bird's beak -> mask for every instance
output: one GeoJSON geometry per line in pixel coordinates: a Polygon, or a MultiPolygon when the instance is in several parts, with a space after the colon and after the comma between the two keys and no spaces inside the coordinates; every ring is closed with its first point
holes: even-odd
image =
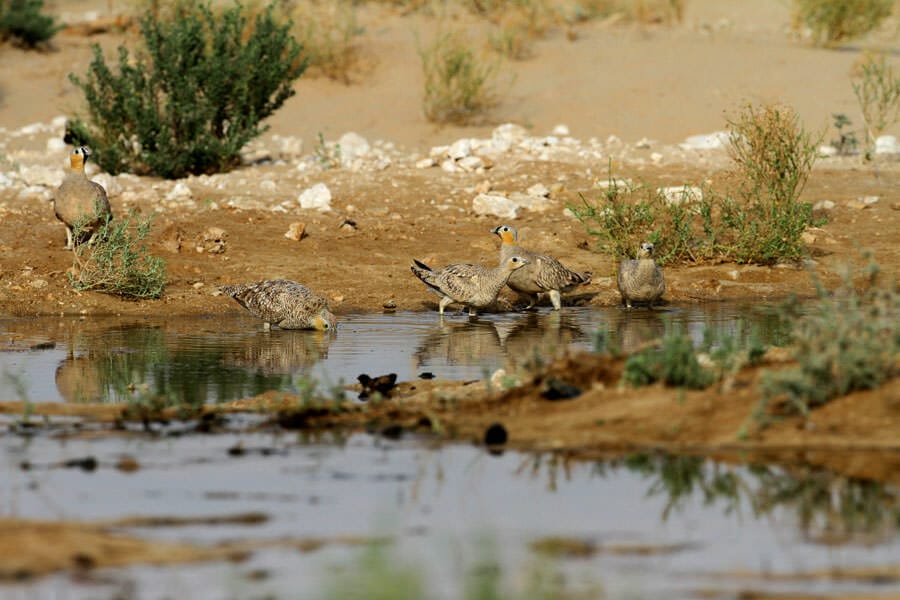
{"type": "Polygon", "coordinates": [[[500,226],[496,227],[491,230],[490,229],[490,233],[497,234],[499,233],[500,226]]]}

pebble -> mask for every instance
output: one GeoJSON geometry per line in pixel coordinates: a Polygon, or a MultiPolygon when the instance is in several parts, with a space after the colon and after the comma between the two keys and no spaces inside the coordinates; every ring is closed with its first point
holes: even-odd
{"type": "Polygon", "coordinates": [[[513,201],[503,196],[492,194],[478,194],[473,200],[472,207],[476,214],[496,216],[505,219],[516,219],[518,215],[518,205],[513,201]]]}
{"type": "Polygon", "coordinates": [[[831,210],[835,207],[835,203],[830,200],[821,200],[813,205],[813,210],[831,210]]]}
{"type": "Polygon", "coordinates": [[[677,206],[686,203],[696,202],[702,200],[703,196],[702,189],[696,186],[672,186],[660,188],[657,191],[662,194],[667,204],[677,206]]]}
{"type": "Polygon", "coordinates": [[[331,208],[330,204],[332,199],[332,194],[328,187],[323,183],[318,183],[303,191],[298,198],[298,202],[303,209],[316,209],[320,211],[329,211],[331,208]]]}
{"type": "Polygon", "coordinates": [[[284,235],[285,238],[290,239],[296,241],[301,241],[306,234],[305,229],[307,225],[303,222],[294,222],[289,225],[288,231],[284,235]]]}
{"type": "Polygon", "coordinates": [[[726,131],[718,131],[708,134],[702,134],[690,136],[683,142],[679,145],[682,149],[695,150],[699,150],[720,149],[725,147],[729,142],[729,133],[726,131]]]}

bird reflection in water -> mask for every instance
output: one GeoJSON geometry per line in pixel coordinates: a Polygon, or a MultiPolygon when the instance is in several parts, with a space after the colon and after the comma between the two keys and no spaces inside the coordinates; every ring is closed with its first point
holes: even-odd
{"type": "Polygon", "coordinates": [[[472,320],[461,322],[442,320],[439,326],[422,340],[414,355],[417,369],[429,364],[445,364],[455,366],[466,366],[492,363],[503,356],[503,350],[496,326],[492,321],[472,320]]]}
{"type": "Polygon", "coordinates": [[[329,332],[289,330],[273,330],[258,332],[231,340],[222,347],[224,366],[243,368],[267,375],[288,375],[298,371],[305,371],[328,356],[328,348],[336,334],[329,332]]]}
{"type": "Polygon", "coordinates": [[[504,351],[510,363],[517,366],[538,359],[544,360],[552,358],[573,344],[587,339],[587,335],[578,324],[574,315],[568,312],[552,311],[543,313],[528,313],[515,323],[502,337],[504,351]]]}

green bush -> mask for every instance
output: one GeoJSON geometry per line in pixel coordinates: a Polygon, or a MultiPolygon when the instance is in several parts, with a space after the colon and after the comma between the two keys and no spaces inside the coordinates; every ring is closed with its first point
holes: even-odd
{"type": "Polygon", "coordinates": [[[425,48],[420,48],[419,53],[422,61],[424,78],[424,114],[429,121],[440,123],[466,123],[474,121],[498,103],[493,90],[493,80],[496,74],[496,63],[481,61],[471,49],[471,44],[459,33],[446,33],[438,36],[432,44],[425,48]]]}
{"type": "Polygon", "coordinates": [[[173,178],[228,170],[240,163],[239,152],[246,143],[267,129],[259,124],[294,94],[291,85],[305,70],[300,47],[289,32],[291,25],[277,23],[271,6],[257,16],[251,28],[240,4],[214,14],[208,6],[182,2],[177,8],[179,15],[172,21],[156,20],[149,11],[142,17],[140,27],[145,49],[132,57],[124,46],[118,49],[118,73],[114,73],[106,64],[99,46],[93,46],[94,56],[85,79],[71,73],[71,81],[84,92],[87,103],[88,123],[79,118],[69,122],[69,140],[76,144],[87,144],[97,150],[99,166],[111,173],[129,172],[173,178]]]}
{"type": "Polygon", "coordinates": [[[813,43],[828,47],[859,37],[875,29],[892,11],[894,0],[793,0],[792,22],[795,30],[805,27],[810,29],[813,43]]]}
{"type": "Polygon", "coordinates": [[[623,374],[625,382],[633,386],[649,385],[658,381],[670,386],[685,387],[695,389],[704,389],[716,380],[716,375],[711,371],[704,369],[699,363],[696,350],[691,337],[684,332],[682,327],[673,327],[666,332],[661,341],[659,349],[649,348],[631,355],[626,361],[623,374]]]}
{"type": "Polygon", "coordinates": [[[62,27],[52,16],[41,14],[43,6],[43,0],[0,0],[0,41],[6,41],[11,39],[26,47],[32,48],[52,38],[62,27]]]}
{"type": "Polygon", "coordinates": [[[595,203],[582,198],[582,204],[568,207],[598,241],[599,247],[619,258],[630,257],[640,242],[646,240],[657,245],[656,257],[659,263],[730,260],[742,263],[770,264],[786,260],[796,261],[806,254],[800,237],[813,222],[811,204],[798,200],[816,159],[818,142],[803,129],[796,114],[788,108],[770,105],[758,108],[748,104],[745,110],[728,124],[730,131],[730,153],[736,167],[739,184],[735,195],[719,194],[708,188],[699,194],[686,189],[681,198],[667,199],[661,190],[644,185],[620,185],[612,178],[602,197],[595,203]]]}
{"type": "MultiPolygon", "coordinates": [[[[141,221],[132,211],[126,218],[118,220],[108,218],[98,231],[93,243],[76,245],[73,251],[73,265],[70,282],[75,290],[94,290],[135,299],[160,297],[167,281],[165,262],[160,258],[149,255],[147,247],[142,243],[149,232],[151,217],[141,221]]],[[[73,229],[77,230],[81,228],[78,223],[73,229]]]]}
{"type": "Polygon", "coordinates": [[[849,269],[844,275],[842,285],[831,294],[818,282],[818,298],[807,314],[801,318],[795,330],[792,343],[793,355],[799,366],[766,373],[761,383],[763,400],[753,413],[762,422],[767,418],[766,407],[775,400],[787,413],[807,415],[811,409],[854,391],[874,388],[890,378],[900,374],[900,296],[895,279],[886,279],[875,262],[870,259],[865,271],[866,280],[862,286],[855,285],[849,269]]]}

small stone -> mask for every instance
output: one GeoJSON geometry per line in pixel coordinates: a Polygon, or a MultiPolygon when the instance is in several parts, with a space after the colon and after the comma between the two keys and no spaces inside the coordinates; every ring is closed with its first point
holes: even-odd
{"type": "Polygon", "coordinates": [[[341,231],[350,232],[355,232],[357,229],[357,224],[355,220],[351,219],[344,219],[339,228],[341,231]]]}
{"type": "Polygon", "coordinates": [[[553,128],[552,133],[555,136],[565,137],[570,135],[570,130],[568,126],[564,124],[558,124],[553,128]]]}
{"type": "Polygon", "coordinates": [[[527,188],[526,192],[531,196],[546,197],[550,196],[550,191],[547,187],[540,183],[537,183],[527,188]]]}
{"type": "Polygon", "coordinates": [[[829,145],[823,145],[818,147],[818,155],[825,158],[830,157],[836,156],[838,153],[838,149],[833,146],[829,145]]]}
{"type": "Polygon", "coordinates": [[[875,144],[875,154],[900,154],[900,143],[895,135],[882,135],[877,138],[875,144]]]}
{"type": "Polygon", "coordinates": [[[202,282],[195,282],[192,286],[193,288],[198,290],[204,287],[204,283],[202,282]]]}
{"type": "Polygon", "coordinates": [[[394,299],[390,299],[382,303],[383,308],[385,312],[393,312],[397,309],[397,304],[394,299]]]}
{"type": "Polygon", "coordinates": [[[178,201],[189,200],[193,198],[193,193],[189,186],[183,182],[177,182],[169,192],[165,196],[166,200],[173,201],[178,201]]]}
{"type": "Polygon", "coordinates": [[[835,203],[830,200],[821,200],[813,205],[813,210],[831,210],[835,207],[835,203]]]}
{"type": "Polygon", "coordinates": [[[683,149],[699,150],[720,149],[725,147],[730,140],[728,131],[718,131],[710,134],[701,134],[687,137],[679,146],[683,149]]]}
{"type": "Polygon", "coordinates": [[[862,204],[869,205],[873,205],[879,202],[880,196],[875,196],[869,195],[871,196],[861,196],[857,198],[864,203],[862,204]]]}
{"type": "Polygon", "coordinates": [[[459,160],[468,157],[472,155],[472,144],[471,140],[467,138],[463,138],[451,144],[447,151],[447,156],[453,160],[459,160]]]}
{"type": "Polygon", "coordinates": [[[807,245],[811,245],[815,243],[818,239],[812,232],[806,231],[801,234],[800,238],[803,243],[807,245]]]}
{"type": "Polygon", "coordinates": [[[49,284],[46,280],[42,279],[34,279],[29,282],[30,287],[36,289],[40,289],[45,287],[49,284]]]}
{"type": "Polygon", "coordinates": [[[457,164],[461,169],[468,172],[472,172],[485,167],[483,161],[480,157],[472,155],[474,156],[468,156],[458,161],[457,164]]]}
{"type": "Polygon", "coordinates": [[[340,294],[335,294],[330,298],[336,303],[342,303],[344,299],[344,296],[340,294]]]}
{"type": "Polygon", "coordinates": [[[665,199],[667,204],[676,206],[686,203],[696,202],[702,200],[703,196],[702,189],[697,186],[670,186],[657,189],[662,194],[665,199]]]}
{"type": "Polygon", "coordinates": [[[503,196],[490,194],[479,194],[473,200],[472,207],[476,214],[496,216],[505,219],[515,219],[518,215],[518,205],[511,200],[503,196]]]}
{"type": "Polygon", "coordinates": [[[340,137],[337,143],[340,149],[340,158],[342,166],[347,167],[359,159],[366,157],[369,153],[371,149],[369,142],[362,136],[354,132],[347,132],[340,137]]]}
{"type": "Polygon", "coordinates": [[[306,225],[304,222],[294,222],[289,225],[288,231],[284,235],[285,238],[290,239],[296,241],[300,241],[307,235],[305,231],[306,225]]]}
{"type": "Polygon", "coordinates": [[[846,206],[853,209],[862,210],[870,207],[870,205],[866,203],[860,198],[854,198],[856,199],[851,199],[846,202],[846,206]]]}
{"type": "Polygon", "coordinates": [[[197,252],[201,253],[206,252],[213,254],[217,254],[224,253],[226,249],[226,241],[227,233],[224,229],[217,227],[211,227],[200,234],[196,248],[197,252]]]}
{"type": "Polygon", "coordinates": [[[442,162],[440,166],[443,171],[450,173],[456,173],[461,171],[462,169],[458,167],[456,162],[451,159],[447,159],[442,162]]]}
{"type": "Polygon", "coordinates": [[[437,162],[431,157],[427,157],[419,160],[415,163],[416,168],[422,169],[429,168],[436,166],[437,162]]]}
{"type": "Polygon", "coordinates": [[[645,136],[636,142],[635,147],[639,149],[648,149],[652,146],[652,141],[645,136]]]}
{"type": "Polygon", "coordinates": [[[330,203],[332,199],[332,195],[328,187],[323,183],[318,183],[305,190],[298,196],[298,201],[302,209],[316,209],[322,211],[327,211],[331,210],[330,203]]]}

